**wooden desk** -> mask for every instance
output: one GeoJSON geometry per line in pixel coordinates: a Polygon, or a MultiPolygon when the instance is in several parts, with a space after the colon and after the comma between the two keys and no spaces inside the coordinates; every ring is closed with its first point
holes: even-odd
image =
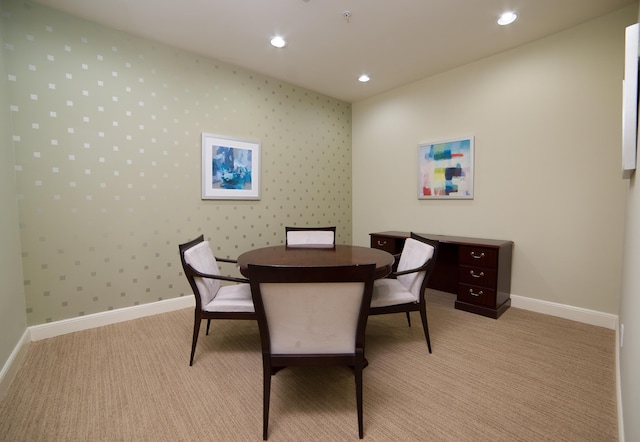
{"type": "Polygon", "coordinates": [[[237,260],[240,271],[245,276],[249,264],[271,265],[309,267],[326,267],[346,265],[369,264],[376,263],[375,279],[383,278],[391,272],[394,262],[393,255],[383,250],[371,248],[347,245],[335,245],[335,247],[308,247],[279,245],[252,250],[241,254],[237,260]]]}
{"type": "MultiPolygon", "coordinates": [[[[509,241],[416,233],[419,235],[440,242],[436,265],[427,287],[447,292],[457,294],[456,308],[497,319],[510,305],[511,266],[513,242],[509,241]]],[[[401,252],[406,238],[410,236],[410,232],[387,231],[370,234],[372,248],[376,248],[396,254],[401,252]]]]}

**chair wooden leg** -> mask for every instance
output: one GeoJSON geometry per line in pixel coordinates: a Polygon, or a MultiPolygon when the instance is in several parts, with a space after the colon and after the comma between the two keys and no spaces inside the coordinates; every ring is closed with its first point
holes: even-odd
{"type": "Polygon", "coordinates": [[[431,354],[432,352],[428,327],[428,324],[426,312],[426,307],[423,299],[423,301],[420,307],[420,313],[424,332],[428,347],[429,353],[431,354]]]}
{"type": "Polygon", "coordinates": [[[268,438],[268,431],[269,409],[270,399],[271,377],[271,368],[269,363],[263,362],[263,439],[265,442],[268,438]]]}
{"type": "Polygon", "coordinates": [[[363,371],[363,360],[361,359],[356,361],[354,368],[355,381],[356,391],[357,411],[358,421],[358,430],[359,438],[362,439],[363,437],[363,381],[362,377],[363,371]]]}
{"type": "Polygon", "coordinates": [[[207,322],[206,333],[207,337],[209,335],[209,331],[211,322],[211,319],[208,319],[207,322]]]}
{"type": "Polygon", "coordinates": [[[411,327],[411,323],[410,312],[407,311],[406,314],[407,319],[408,323],[408,326],[411,327]]]}
{"type": "Polygon", "coordinates": [[[197,311],[195,314],[194,323],[194,324],[191,353],[190,360],[190,364],[188,365],[192,366],[196,347],[199,331],[201,322],[201,318],[197,311]]]}

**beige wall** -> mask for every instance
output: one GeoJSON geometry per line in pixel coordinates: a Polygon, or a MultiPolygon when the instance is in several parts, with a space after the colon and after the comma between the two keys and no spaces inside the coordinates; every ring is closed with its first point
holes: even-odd
{"type": "Polygon", "coordinates": [[[253,247],[284,243],[284,225],[338,225],[337,241],[351,243],[351,105],[346,103],[209,59],[141,39],[34,4],[26,8],[21,1],[3,1],[5,54],[7,68],[17,179],[28,325],[37,324],[192,294],[182,274],[176,245],[201,233],[211,239],[216,255],[233,257],[253,247]],[[258,140],[262,148],[262,197],[260,201],[201,201],[201,132],[258,140]]]}
{"type": "Polygon", "coordinates": [[[623,410],[623,417],[625,441],[640,441],[640,422],[638,418],[640,414],[640,381],[638,377],[640,370],[640,295],[640,243],[640,189],[638,189],[638,170],[628,182],[629,193],[628,191],[624,253],[624,260],[621,297],[620,302],[620,328],[624,327],[623,345],[619,350],[620,389],[623,410]]]}
{"type": "Polygon", "coordinates": [[[580,26],[487,59],[412,84],[353,105],[353,176],[354,244],[368,244],[370,231],[399,230],[514,240],[514,246],[512,294],[614,314],[618,313],[622,251],[622,238],[626,183],[621,179],[621,83],[623,67],[624,27],[636,20],[636,8],[630,7],[580,26]],[[475,199],[450,201],[417,199],[417,143],[466,136],[475,136],[475,199]]]}
{"type": "MultiPolygon", "coordinates": [[[[9,117],[7,77],[4,59],[0,55],[0,208],[0,325],[0,368],[8,360],[16,345],[26,329],[25,299],[24,295],[18,217],[18,207],[16,201],[16,180],[14,168],[14,159],[11,141],[11,127],[9,117]]],[[[0,46],[3,46],[2,35],[4,24],[0,21],[0,46]]],[[[0,388],[0,398],[3,392],[0,388]]]]}

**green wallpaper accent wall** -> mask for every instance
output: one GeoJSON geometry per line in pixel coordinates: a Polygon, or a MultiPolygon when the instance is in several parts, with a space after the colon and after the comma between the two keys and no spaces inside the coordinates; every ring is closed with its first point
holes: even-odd
{"type": "Polygon", "coordinates": [[[284,243],[284,225],[338,225],[337,242],[351,244],[351,104],[191,53],[138,38],[29,2],[2,1],[4,43],[16,165],[20,226],[28,324],[32,325],[181,296],[192,296],[179,262],[177,244],[203,233],[219,256],[234,257],[251,248],[284,243]],[[261,141],[262,151],[262,185],[260,201],[201,201],[201,132],[261,141]]]}
{"type": "MultiPolygon", "coordinates": [[[[9,360],[18,343],[25,332],[27,319],[26,314],[21,259],[20,238],[18,216],[18,207],[16,201],[16,182],[14,168],[14,157],[11,139],[11,131],[8,100],[8,86],[6,70],[6,63],[0,55],[0,234],[0,300],[0,367],[6,367],[5,362],[9,360]]],[[[0,401],[6,392],[9,382],[15,371],[0,369],[3,373],[0,377],[0,401]]],[[[2,31],[3,25],[0,21],[0,47],[2,43],[2,31]]]]}

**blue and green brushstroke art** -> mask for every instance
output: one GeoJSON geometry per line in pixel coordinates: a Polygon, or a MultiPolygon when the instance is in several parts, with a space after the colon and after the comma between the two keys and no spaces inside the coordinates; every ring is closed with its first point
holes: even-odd
{"type": "Polygon", "coordinates": [[[222,189],[250,190],[252,187],[252,150],[230,147],[214,145],[212,158],[212,187],[222,189]]]}

